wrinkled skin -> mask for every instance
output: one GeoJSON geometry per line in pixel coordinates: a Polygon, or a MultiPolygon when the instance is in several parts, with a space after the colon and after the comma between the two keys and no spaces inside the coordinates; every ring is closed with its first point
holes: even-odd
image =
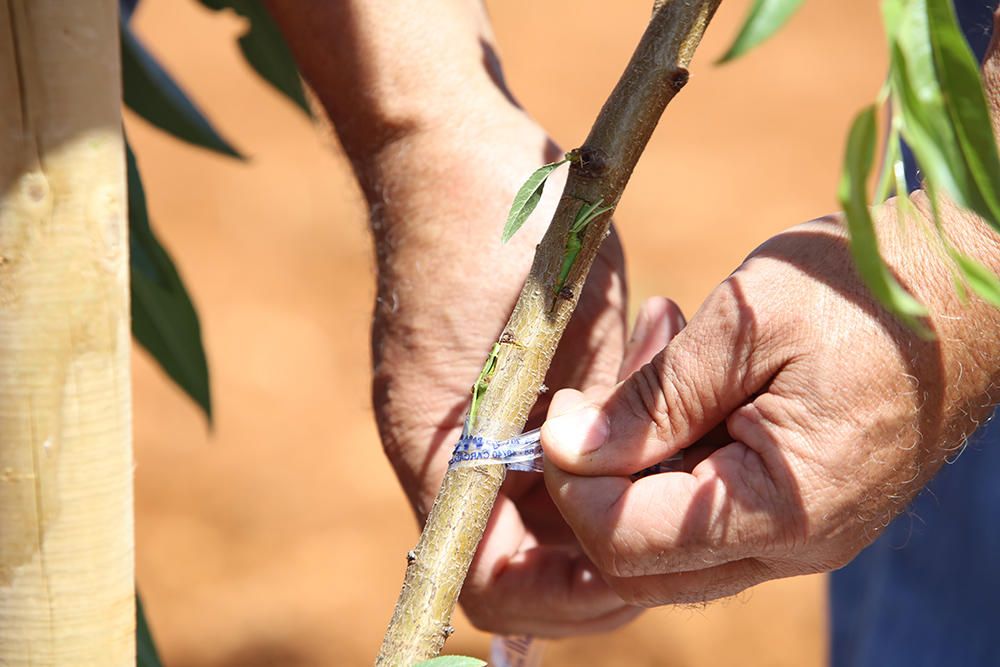
{"type": "MultiPolygon", "coordinates": [[[[929,236],[912,223],[899,226],[889,205],[876,213],[881,249],[899,278],[930,308],[935,341],[922,341],[874,304],[853,271],[840,222],[829,218],[790,229],[766,242],[712,293],[682,332],[683,318],[672,302],[657,298],[644,305],[631,342],[626,343],[621,249],[614,234],[605,242],[546,383],[553,388],[571,387],[552,398],[542,436],[548,464],[543,476],[510,475],[463,590],[462,602],[472,621],[485,630],[546,636],[598,631],[628,622],[642,607],[725,597],[764,580],[839,567],[872,541],[993,407],[1000,374],[1000,311],[976,299],[963,306],[929,236]],[[630,481],[629,474],[684,449],[685,470],[630,481]]],[[[378,298],[373,325],[374,405],[385,450],[420,520],[430,508],[461,425],[472,382],[510,312],[561,184],[554,180],[540,210],[507,247],[498,242],[511,197],[532,169],[560,155],[543,131],[515,106],[503,84],[487,17],[480,2],[397,3],[390,0],[345,0],[338,2],[268,3],[350,156],[371,209],[378,264],[378,298]]],[[[956,247],[1000,271],[1000,239],[983,224],[942,201],[944,229],[956,247]]],[[[1000,84],[994,43],[984,73],[994,120],[1000,118],[1000,84]]],[[[925,216],[928,202],[918,193],[914,201],[925,216]]]]}
{"type": "Polygon", "coordinates": [[[603,577],[625,601],[642,606],[704,601],[731,595],[768,579],[827,571],[844,565],[876,537],[991,410],[1000,348],[997,313],[983,304],[962,308],[939,260],[895,233],[891,207],[880,213],[885,247],[901,274],[922,277],[911,285],[933,309],[937,341],[922,341],[878,309],[854,277],[841,224],[825,219],[791,229],[765,243],[709,297],[685,330],[635,374],[618,386],[563,391],[555,396],[541,437],[549,462],[545,478],[553,498],[603,577]],[[626,475],[684,449],[687,470],[630,481],[626,475]],[[701,440],[712,432],[715,445],[701,440]]]}
{"type": "MultiPolygon", "coordinates": [[[[903,282],[931,309],[936,341],[922,341],[874,303],[855,275],[840,220],[831,217],[796,227],[766,242],[706,300],[687,328],[668,344],[683,320],[675,306],[660,298],[644,306],[643,325],[626,354],[621,250],[614,235],[605,245],[588,284],[547,383],[551,387],[577,387],[557,394],[548,410],[551,418],[543,430],[548,498],[539,476],[511,475],[463,590],[462,603],[475,625],[494,631],[552,636],[606,630],[632,619],[641,607],[716,599],[770,579],[837,568],[872,541],[989,412],[1000,365],[999,311],[977,300],[961,305],[947,270],[916,225],[902,234],[890,204],[876,214],[884,254],[903,282]],[[686,471],[630,481],[628,475],[686,448],[686,471]]],[[[509,313],[561,183],[553,182],[539,212],[508,246],[499,245],[500,229],[514,191],[535,166],[559,156],[543,132],[517,110],[479,116],[464,135],[425,133],[395,143],[384,152],[373,211],[379,262],[379,296],[373,328],[376,412],[386,451],[420,518],[428,511],[468,404],[470,386],[509,313]],[[427,160],[443,150],[449,159],[427,160]]],[[[945,203],[946,228],[957,246],[999,269],[998,240],[991,230],[945,203]]],[[[913,200],[925,215],[929,205],[919,192],[913,200]]]]}
{"type": "MultiPolygon", "coordinates": [[[[847,563],[879,534],[993,410],[1000,398],[1000,310],[975,297],[963,305],[931,228],[929,199],[920,191],[911,197],[918,213],[901,225],[893,201],[874,210],[881,251],[896,274],[929,309],[934,340],[922,340],[876,305],[854,272],[841,220],[830,217],[793,228],[765,242],[710,295],[688,326],[645,366],[619,385],[568,390],[555,395],[541,435],[547,458],[546,483],[555,502],[604,579],[625,601],[641,606],[703,601],[731,595],[769,579],[833,570],[847,563]],[[686,471],[647,477],[633,484],[626,475],[684,449],[686,471]]],[[[1000,270],[1000,237],[983,222],[941,200],[942,230],[958,248],[995,271],[1000,270]]],[[[1000,116],[1000,60],[995,33],[982,72],[995,127],[1000,116]]]]}

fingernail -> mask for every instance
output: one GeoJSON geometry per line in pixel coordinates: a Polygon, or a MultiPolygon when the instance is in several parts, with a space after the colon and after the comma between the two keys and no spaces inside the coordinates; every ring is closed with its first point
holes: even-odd
{"type": "Polygon", "coordinates": [[[547,421],[543,427],[549,443],[560,449],[564,455],[579,457],[589,454],[597,450],[606,443],[610,432],[610,426],[607,416],[597,408],[591,406],[558,416],[547,421]]]}

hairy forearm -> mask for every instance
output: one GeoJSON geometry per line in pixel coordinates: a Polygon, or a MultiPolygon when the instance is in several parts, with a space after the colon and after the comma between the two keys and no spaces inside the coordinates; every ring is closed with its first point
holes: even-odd
{"type": "Polygon", "coordinates": [[[485,97],[501,100],[505,94],[492,45],[493,39],[485,10],[480,0],[432,0],[416,3],[387,0],[267,0],[267,7],[284,34],[304,76],[324,106],[367,192],[372,184],[367,168],[383,149],[400,138],[428,128],[444,127],[460,121],[465,109],[475,106],[469,102],[485,97]]]}

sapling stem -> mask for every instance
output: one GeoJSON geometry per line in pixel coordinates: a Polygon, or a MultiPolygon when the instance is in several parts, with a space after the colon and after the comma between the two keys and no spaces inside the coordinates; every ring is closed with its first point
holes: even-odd
{"type": "MultiPolygon", "coordinates": [[[[706,28],[721,0],[662,0],[655,3],[652,18],[620,80],[605,103],[571,167],[566,185],[550,226],[536,250],[533,264],[508,322],[489,359],[488,384],[477,383],[475,419],[470,434],[496,440],[512,438],[523,430],[559,341],[573,311],[600,244],[609,231],[612,207],[579,230],[580,249],[559,290],[568,238],[582,201],[616,204],[665,107],[688,80],[687,67],[706,28]]],[[[475,551],[481,539],[506,472],[499,464],[453,469],[446,474],[419,541],[409,560],[402,589],[376,662],[378,666],[406,667],[438,655],[449,634],[450,618],[475,551]]]]}

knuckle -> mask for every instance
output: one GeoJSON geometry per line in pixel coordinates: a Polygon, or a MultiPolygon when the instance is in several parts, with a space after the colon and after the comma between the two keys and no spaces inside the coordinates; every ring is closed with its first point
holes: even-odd
{"type": "Polygon", "coordinates": [[[734,275],[713,292],[699,314],[675,340],[632,376],[624,400],[633,417],[649,421],[661,440],[671,443],[685,437],[690,424],[703,422],[706,411],[724,402],[720,393],[737,383],[746,395],[753,395],[761,373],[757,370],[759,351],[758,319],[760,315],[744,297],[734,275]]]}
{"type": "Polygon", "coordinates": [[[670,412],[667,408],[661,369],[656,361],[662,357],[662,352],[653,361],[640,368],[632,377],[628,385],[630,390],[624,394],[626,404],[632,416],[640,420],[649,420],[659,432],[669,420],[668,416],[670,412]]]}
{"type": "Polygon", "coordinates": [[[692,375],[679,374],[675,365],[669,357],[673,355],[664,354],[660,363],[660,369],[656,375],[662,400],[663,408],[654,423],[657,429],[657,435],[666,442],[672,442],[683,433],[687,424],[697,421],[701,403],[698,399],[692,375]]]}
{"type": "Polygon", "coordinates": [[[668,347],[633,375],[630,385],[631,391],[626,393],[627,404],[632,416],[648,422],[659,440],[666,442],[674,442],[685,433],[687,424],[698,418],[701,403],[696,388],[698,381],[696,377],[678,373],[675,367],[678,358],[668,347]]]}

